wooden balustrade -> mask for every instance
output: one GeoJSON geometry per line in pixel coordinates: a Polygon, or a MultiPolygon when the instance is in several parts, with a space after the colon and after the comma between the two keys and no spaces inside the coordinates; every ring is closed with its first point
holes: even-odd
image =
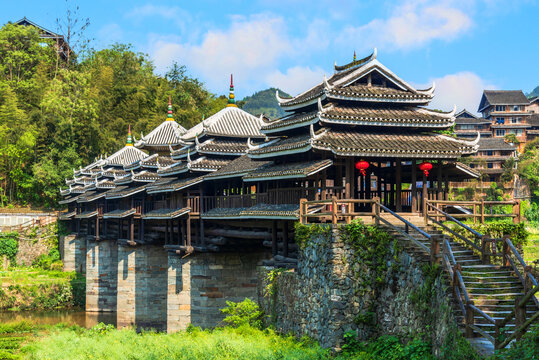
{"type": "Polygon", "coordinates": [[[521,223],[521,207],[520,200],[502,201],[456,201],[434,200],[429,199],[427,202],[427,207],[423,210],[425,215],[432,210],[432,205],[437,207],[442,210],[446,211],[448,207],[457,207],[468,208],[472,213],[467,213],[451,214],[455,218],[470,218],[475,222],[479,221],[480,223],[484,223],[486,218],[512,218],[514,223],[521,223]],[[511,213],[496,213],[496,207],[501,207],[503,206],[511,206],[511,213]]]}

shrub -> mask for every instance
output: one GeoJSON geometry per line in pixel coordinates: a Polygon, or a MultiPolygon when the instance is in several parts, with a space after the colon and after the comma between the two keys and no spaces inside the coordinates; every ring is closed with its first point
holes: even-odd
{"type": "Polygon", "coordinates": [[[521,340],[512,344],[511,347],[505,349],[499,350],[496,353],[492,358],[492,360],[536,360],[539,353],[539,325],[535,325],[523,336],[521,340]]]}
{"type": "Polygon", "coordinates": [[[260,329],[262,326],[262,321],[263,313],[260,309],[257,303],[248,298],[246,298],[243,302],[237,303],[231,301],[227,301],[227,307],[221,310],[221,312],[227,315],[223,321],[228,325],[235,327],[241,327],[239,326],[249,325],[255,328],[260,329]]]}
{"type": "Polygon", "coordinates": [[[0,257],[5,256],[13,262],[18,251],[18,234],[14,232],[10,233],[0,234],[0,257]]]}

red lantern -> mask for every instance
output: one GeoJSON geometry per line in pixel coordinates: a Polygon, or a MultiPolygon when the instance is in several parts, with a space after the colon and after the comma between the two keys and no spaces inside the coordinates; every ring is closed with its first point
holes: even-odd
{"type": "Polygon", "coordinates": [[[426,177],[428,177],[429,173],[429,172],[433,167],[433,166],[430,162],[424,161],[419,165],[419,169],[422,170],[426,177]]]}
{"type": "Polygon", "coordinates": [[[362,160],[357,162],[356,163],[355,165],[356,169],[360,170],[361,173],[364,177],[366,174],[365,170],[369,167],[369,163],[366,161],[362,160]]]}

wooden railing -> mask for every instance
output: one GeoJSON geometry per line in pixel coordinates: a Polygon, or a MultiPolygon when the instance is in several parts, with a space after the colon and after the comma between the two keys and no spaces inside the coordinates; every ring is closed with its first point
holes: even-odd
{"type": "Polygon", "coordinates": [[[456,207],[461,207],[472,211],[469,213],[452,214],[454,218],[471,218],[475,222],[479,221],[480,223],[484,223],[486,218],[512,218],[514,223],[521,223],[521,211],[520,200],[504,201],[456,201],[434,200],[426,200],[426,206],[424,209],[424,214],[426,217],[432,209],[432,204],[445,212],[449,206],[456,207]],[[500,207],[503,206],[512,206],[512,213],[497,213],[494,211],[495,207],[500,207]]]}
{"type": "Polygon", "coordinates": [[[461,265],[457,263],[448,237],[443,235],[431,235],[421,229],[380,203],[378,198],[364,200],[350,199],[334,199],[328,200],[309,201],[305,199],[300,200],[299,218],[301,223],[306,224],[310,221],[321,222],[328,222],[334,224],[341,222],[348,223],[356,217],[372,217],[373,223],[378,224],[383,223],[401,234],[429,255],[432,264],[441,262],[442,267],[450,275],[452,291],[460,309],[464,315],[466,337],[473,337],[475,332],[487,339],[498,349],[507,346],[512,339],[519,339],[528,328],[539,316],[539,310],[526,321],[526,306],[528,302],[533,302],[539,307],[538,299],[534,296],[538,290],[538,284],[532,273],[508,237],[501,239],[492,239],[480,233],[438,208],[431,202],[424,202],[429,209],[426,216],[426,220],[431,221],[443,228],[479,253],[484,263],[490,263],[490,256],[502,256],[502,262],[516,273],[524,286],[525,295],[517,300],[512,313],[508,315],[506,319],[497,321],[476,306],[467,289],[463,278],[461,265]],[[501,330],[514,317],[516,321],[516,329],[510,336],[502,341],[499,335],[501,330]],[[486,322],[494,326],[496,335],[494,337],[478,326],[475,320],[478,317],[483,318],[486,322]],[[494,250],[496,241],[503,241],[503,250],[500,255],[490,250],[488,244],[494,250]],[[457,224],[467,236],[460,234],[446,225],[447,220],[457,224]],[[354,211],[359,205],[368,211],[354,211]],[[397,220],[392,222],[387,219],[388,215],[397,220]],[[424,244],[425,240],[430,241],[430,248],[424,244]],[[481,240],[481,245],[477,245],[474,240],[481,240]],[[394,225],[401,222],[404,228],[394,225]],[[415,230],[414,234],[409,230],[415,230]]]}
{"type": "Polygon", "coordinates": [[[474,230],[432,204],[427,204],[436,215],[427,215],[427,220],[431,221],[450,233],[480,253],[483,264],[490,264],[492,256],[500,256],[502,265],[511,269],[517,276],[523,285],[525,295],[516,299],[515,306],[510,314],[503,320],[496,320],[475,306],[474,302],[469,295],[462,277],[460,265],[455,260],[449,240],[445,238],[443,243],[442,262],[443,266],[450,275],[453,293],[464,315],[467,337],[473,337],[474,331],[490,341],[498,349],[504,348],[514,339],[519,340],[523,333],[528,329],[529,325],[539,318],[539,311],[536,311],[526,322],[526,307],[529,302],[534,303],[539,309],[539,302],[535,295],[539,288],[538,283],[531,271],[531,267],[527,265],[522,257],[512,243],[509,237],[498,239],[491,238],[474,230]],[[472,236],[481,240],[481,247],[464,236],[456,232],[445,224],[444,221],[449,221],[456,224],[472,236]],[[493,325],[495,330],[495,337],[489,334],[475,324],[475,316],[481,317],[489,324],[493,325]],[[505,325],[515,318],[515,331],[502,341],[500,334],[505,325]],[[501,242],[503,250],[500,254],[496,252],[496,242],[501,242]]]}
{"type": "Polygon", "coordinates": [[[48,225],[57,221],[57,216],[48,216],[43,218],[31,219],[18,225],[2,226],[1,229],[4,232],[15,232],[13,231],[19,232],[39,226],[44,226],[48,225]]]}

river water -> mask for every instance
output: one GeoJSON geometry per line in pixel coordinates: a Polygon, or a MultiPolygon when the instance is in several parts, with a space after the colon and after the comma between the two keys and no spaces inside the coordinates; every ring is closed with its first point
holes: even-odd
{"type": "Polygon", "coordinates": [[[44,311],[30,311],[8,312],[0,312],[0,323],[26,320],[34,324],[42,324],[53,325],[61,323],[68,325],[76,325],[87,328],[93,327],[100,322],[116,325],[116,313],[91,313],[78,309],[74,309],[70,310],[44,311]]]}

